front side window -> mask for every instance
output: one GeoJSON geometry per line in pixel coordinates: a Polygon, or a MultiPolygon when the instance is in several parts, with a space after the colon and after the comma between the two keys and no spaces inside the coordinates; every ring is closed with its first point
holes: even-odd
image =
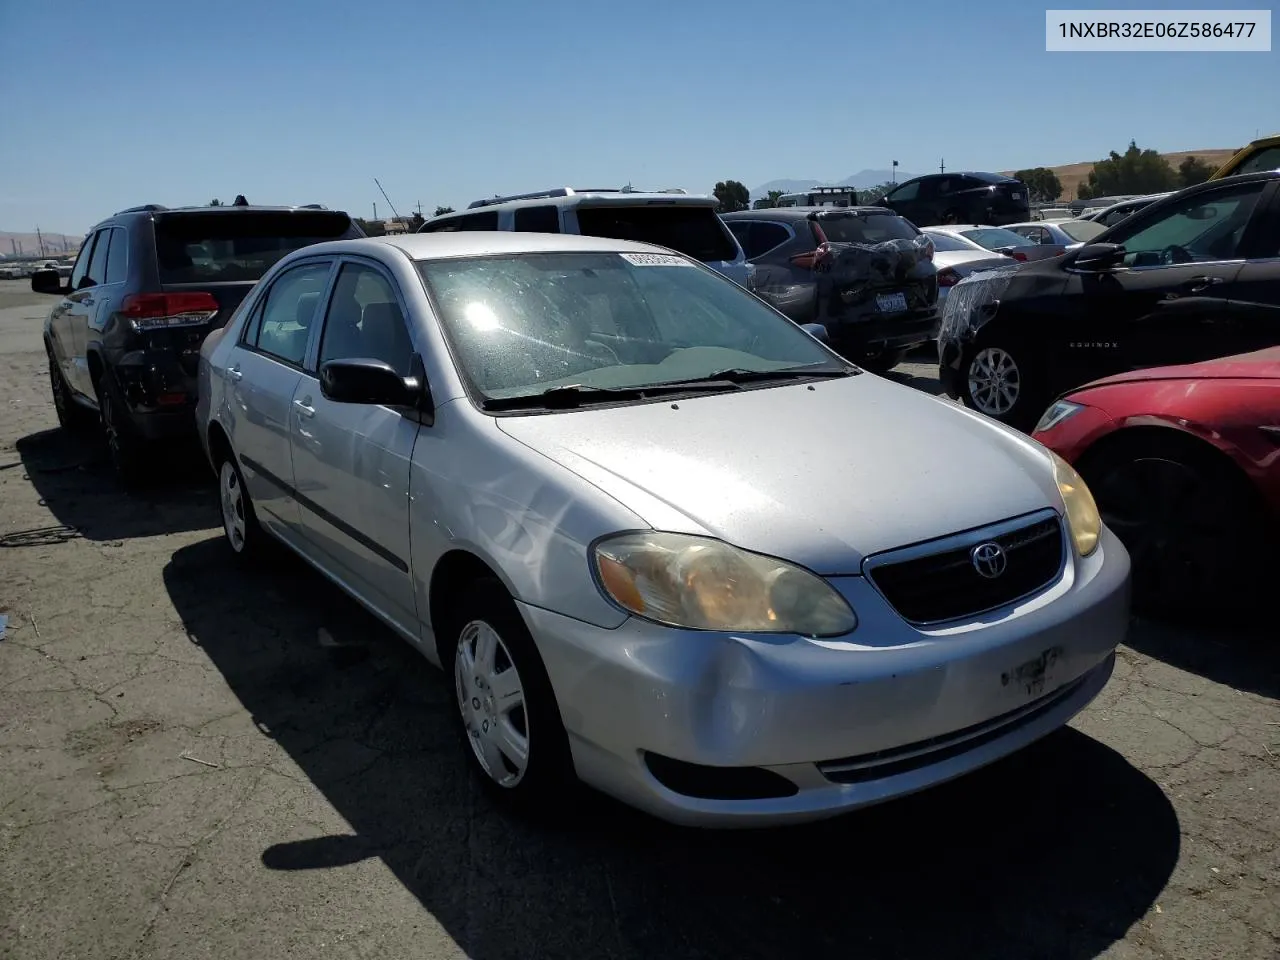
{"type": "Polygon", "coordinates": [[[305,357],[311,328],[319,301],[330,271],[330,263],[326,261],[305,264],[286,270],[274,283],[266,295],[260,318],[255,318],[252,343],[259,350],[292,365],[301,366],[305,357]]]}
{"type": "Polygon", "coordinates": [[[538,206],[517,208],[514,214],[514,230],[517,232],[560,233],[560,221],[558,208],[553,205],[540,205],[538,206]]]}
{"type": "Polygon", "coordinates": [[[805,369],[842,370],[841,363],[805,333],[733,283],[676,255],[595,253],[476,257],[422,262],[419,267],[462,373],[486,399],[532,396],[557,386],[629,389],[707,377],[724,370],[775,371],[805,369]]]}
{"type": "Polygon", "coordinates": [[[1280,147],[1268,147],[1260,150],[1245,160],[1237,169],[1232,172],[1232,176],[1280,169],[1280,147]]]}
{"type": "Polygon", "coordinates": [[[886,202],[893,203],[914,200],[918,195],[921,181],[913,181],[907,183],[895,190],[890,192],[885,198],[886,202]]]}
{"type": "Polygon", "coordinates": [[[83,281],[87,275],[92,257],[94,245],[98,234],[90,234],[83,242],[77,257],[70,280],[71,290],[77,290],[86,285],[83,281]]]}
{"type": "Polygon", "coordinates": [[[1206,194],[1200,193],[1150,216],[1137,216],[1108,239],[1124,246],[1126,252],[1123,262],[1125,266],[1144,267],[1230,260],[1242,257],[1241,242],[1253,212],[1268,181],[1240,184],[1206,194]]]}
{"type": "Polygon", "coordinates": [[[361,264],[347,263],[342,266],[329,304],[319,352],[319,365],[333,359],[374,359],[386,362],[404,377],[410,373],[413,345],[392,284],[379,270],[361,264]]]}
{"type": "Polygon", "coordinates": [[[98,232],[92,258],[86,274],[82,280],[80,286],[88,287],[103,283],[106,275],[106,264],[110,238],[110,229],[105,229],[98,232]]]}
{"type": "Polygon", "coordinates": [[[1077,220],[1068,220],[1057,223],[1058,228],[1070,238],[1072,242],[1089,242],[1103,232],[1107,228],[1104,224],[1091,221],[1077,220]]]}
{"type": "Polygon", "coordinates": [[[492,231],[498,230],[499,224],[499,215],[496,210],[483,213],[454,217],[447,220],[443,220],[437,224],[428,223],[423,226],[422,232],[492,231]]]}

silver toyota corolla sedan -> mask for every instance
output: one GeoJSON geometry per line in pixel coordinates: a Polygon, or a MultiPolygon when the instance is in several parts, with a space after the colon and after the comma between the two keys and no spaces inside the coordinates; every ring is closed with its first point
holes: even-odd
{"type": "Polygon", "coordinates": [[[571,776],[674,822],[723,827],[816,819],[926,788],[992,762],[1062,726],[1106,684],[1128,621],[1129,559],[1074,470],[1039,444],[980,415],[849,365],[803,329],[698,262],[656,247],[607,239],[498,232],[457,232],[322,243],[289,255],[273,267],[201,353],[198,424],[218,481],[226,537],[235,556],[250,561],[272,537],[291,548],[453,676],[460,738],[477,772],[499,793],[518,803],[548,803],[571,776]]]}

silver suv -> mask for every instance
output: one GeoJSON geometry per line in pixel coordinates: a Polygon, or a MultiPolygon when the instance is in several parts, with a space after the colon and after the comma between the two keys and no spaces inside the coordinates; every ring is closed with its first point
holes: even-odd
{"type": "Polygon", "coordinates": [[[564,187],[544,191],[483,199],[472,202],[466,211],[442,215],[426,222],[417,232],[493,230],[590,236],[647,243],[671,249],[699,261],[742,286],[752,290],[753,272],[738,241],[718,215],[714,197],[687,194],[683,191],[640,192],[629,189],[579,189],[564,187]]]}

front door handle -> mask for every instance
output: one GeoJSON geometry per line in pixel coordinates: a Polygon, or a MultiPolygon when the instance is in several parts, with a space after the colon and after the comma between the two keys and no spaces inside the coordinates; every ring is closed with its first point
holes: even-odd
{"type": "Polygon", "coordinates": [[[309,404],[312,398],[308,397],[303,400],[294,400],[293,404],[297,410],[299,416],[311,419],[315,414],[315,408],[309,404]]]}
{"type": "Polygon", "coordinates": [[[86,297],[79,302],[84,306],[91,306],[96,302],[91,298],[86,297]]]}
{"type": "Polygon", "coordinates": [[[228,376],[233,381],[238,382],[242,379],[243,374],[238,364],[228,370],[228,376]]]}
{"type": "Polygon", "coordinates": [[[1224,278],[1215,276],[1202,276],[1189,279],[1182,284],[1183,288],[1189,292],[1194,293],[1202,292],[1212,286],[1220,284],[1224,282],[1224,278]]]}

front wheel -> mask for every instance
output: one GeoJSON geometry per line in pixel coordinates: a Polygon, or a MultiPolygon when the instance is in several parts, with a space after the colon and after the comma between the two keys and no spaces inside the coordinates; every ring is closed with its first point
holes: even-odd
{"type": "Polygon", "coordinates": [[[464,593],[450,619],[453,642],[453,679],[462,739],[473,768],[487,788],[500,799],[525,812],[550,813],[567,799],[565,787],[574,781],[567,740],[550,680],[535,644],[509,594],[497,580],[482,580],[471,585],[464,593]]]}
{"type": "Polygon", "coordinates": [[[1031,430],[1042,410],[1038,404],[1041,391],[1024,350],[1005,345],[984,344],[979,346],[970,353],[964,364],[960,397],[966,406],[1019,430],[1031,430]]]}

